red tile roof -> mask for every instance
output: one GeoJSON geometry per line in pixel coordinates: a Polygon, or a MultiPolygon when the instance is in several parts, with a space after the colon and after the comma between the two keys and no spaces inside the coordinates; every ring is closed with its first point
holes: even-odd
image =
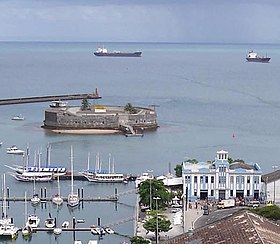
{"type": "Polygon", "coordinates": [[[216,222],[195,230],[195,232],[191,235],[186,233],[170,240],[160,243],[171,244],[184,244],[188,243],[193,244],[197,244],[201,243],[206,244],[219,244],[223,243],[228,244],[246,244],[255,243],[253,244],[264,243],[274,244],[280,243],[280,226],[264,218],[250,212],[242,211],[243,212],[236,213],[229,217],[223,219],[216,222]]]}

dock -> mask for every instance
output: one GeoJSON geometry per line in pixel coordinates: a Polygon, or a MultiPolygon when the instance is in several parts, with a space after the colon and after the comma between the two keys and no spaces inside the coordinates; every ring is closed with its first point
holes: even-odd
{"type": "Polygon", "coordinates": [[[48,102],[56,100],[62,100],[60,101],[67,100],[72,100],[91,99],[99,99],[103,98],[99,96],[97,91],[96,93],[76,94],[56,95],[42,96],[28,97],[14,98],[4,99],[0,99],[0,105],[11,105],[15,104],[32,103],[44,102],[48,102]]]}
{"type": "MultiPolygon", "coordinates": [[[[80,201],[89,202],[114,202],[118,201],[118,197],[116,196],[112,197],[84,197],[80,198],[80,201]]],[[[25,197],[17,196],[11,196],[13,197],[8,197],[7,196],[6,201],[19,202],[23,202],[25,201],[25,197]]],[[[44,198],[40,197],[41,198],[41,202],[50,202],[53,200],[51,199],[53,198],[49,197],[44,198]]],[[[63,201],[67,202],[67,197],[62,197],[63,201]]],[[[27,201],[31,201],[31,197],[27,197],[26,199],[27,201]]],[[[4,198],[0,197],[0,201],[3,201],[3,199],[4,198]]]]}

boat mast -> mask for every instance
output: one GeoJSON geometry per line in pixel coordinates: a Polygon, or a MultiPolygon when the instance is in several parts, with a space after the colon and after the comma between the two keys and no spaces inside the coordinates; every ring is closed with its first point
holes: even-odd
{"type": "Polygon", "coordinates": [[[87,168],[87,172],[89,172],[90,168],[89,163],[90,165],[90,151],[88,154],[87,168]]]}
{"type": "Polygon", "coordinates": [[[70,155],[71,169],[71,194],[72,196],[74,191],[73,186],[73,179],[74,181],[73,176],[73,148],[71,144],[70,155]]]}
{"type": "Polygon", "coordinates": [[[26,166],[25,164],[26,170],[29,166],[29,164],[30,154],[29,145],[27,145],[26,154],[26,166]]]}
{"type": "Polygon", "coordinates": [[[47,153],[46,158],[47,156],[46,161],[46,167],[49,167],[50,165],[50,154],[51,146],[48,142],[47,151],[47,153]]]}
{"type": "Polygon", "coordinates": [[[113,164],[112,169],[112,173],[115,173],[115,162],[113,157],[113,164]]]}
{"type": "Polygon", "coordinates": [[[1,217],[5,218],[7,217],[6,214],[7,216],[6,207],[7,209],[6,200],[6,192],[5,177],[5,173],[3,176],[3,216],[1,217]]]}
{"type": "Polygon", "coordinates": [[[109,153],[109,175],[111,172],[111,153],[109,153]]]}
{"type": "Polygon", "coordinates": [[[34,158],[34,167],[36,167],[37,161],[37,151],[35,149],[34,158]]]}
{"type": "Polygon", "coordinates": [[[24,225],[26,223],[27,219],[27,199],[26,190],[25,192],[25,203],[24,201],[25,207],[24,220],[24,225]]]}
{"type": "Polygon", "coordinates": [[[58,190],[58,194],[60,198],[60,188],[59,175],[57,176],[58,190]]]}
{"type": "Polygon", "coordinates": [[[33,197],[35,194],[35,175],[33,178],[33,197]]]}

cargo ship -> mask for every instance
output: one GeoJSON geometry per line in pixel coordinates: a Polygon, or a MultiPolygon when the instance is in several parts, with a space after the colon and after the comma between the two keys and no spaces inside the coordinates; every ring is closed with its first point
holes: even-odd
{"type": "Polygon", "coordinates": [[[256,62],[267,63],[269,62],[271,58],[266,56],[267,57],[261,56],[259,56],[256,52],[252,51],[250,51],[247,56],[246,58],[248,62],[256,62]]]}
{"type": "Polygon", "coordinates": [[[141,51],[131,52],[124,52],[118,51],[108,52],[108,50],[106,48],[102,47],[98,47],[98,48],[94,53],[95,56],[113,57],[141,57],[142,53],[141,51]]]}

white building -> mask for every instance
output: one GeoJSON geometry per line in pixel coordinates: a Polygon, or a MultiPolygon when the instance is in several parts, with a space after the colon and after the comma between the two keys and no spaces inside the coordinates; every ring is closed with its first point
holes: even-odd
{"type": "Polygon", "coordinates": [[[200,162],[196,164],[188,162],[183,162],[182,165],[183,192],[185,195],[187,201],[192,201],[198,199],[205,199],[214,200],[234,198],[239,197],[237,198],[259,199],[261,190],[261,169],[257,163],[251,164],[247,164],[238,162],[232,163],[228,163],[228,152],[223,150],[218,152],[214,162],[210,163],[206,162],[200,162]]]}
{"type": "Polygon", "coordinates": [[[275,201],[275,204],[280,205],[280,170],[279,170],[269,173],[262,176],[262,187],[263,199],[267,201],[268,202],[274,203],[275,201]]]}

